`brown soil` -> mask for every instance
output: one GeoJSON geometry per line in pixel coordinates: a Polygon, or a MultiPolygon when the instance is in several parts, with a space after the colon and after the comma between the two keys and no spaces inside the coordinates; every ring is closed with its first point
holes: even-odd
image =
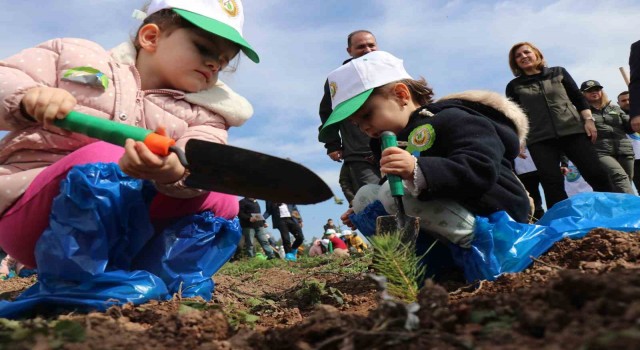
{"type": "MultiPolygon", "coordinates": [[[[597,229],[581,240],[562,240],[523,273],[505,275],[493,282],[483,282],[473,285],[447,284],[447,288],[428,282],[421,291],[418,310],[419,326],[413,330],[406,330],[410,320],[407,305],[390,301],[380,301],[375,283],[362,274],[325,273],[321,268],[310,268],[301,275],[280,268],[264,269],[238,276],[218,275],[214,278],[217,285],[213,301],[205,304],[176,297],[171,301],[113,308],[104,313],[59,316],[57,321],[33,319],[11,324],[0,322],[0,348],[27,349],[392,349],[640,349],[640,235],[597,229]],[[326,283],[314,295],[312,280],[326,283]],[[81,336],[73,336],[69,321],[80,331],[81,336]]],[[[14,279],[0,282],[0,297],[9,299],[32,283],[33,279],[14,279]]]]}

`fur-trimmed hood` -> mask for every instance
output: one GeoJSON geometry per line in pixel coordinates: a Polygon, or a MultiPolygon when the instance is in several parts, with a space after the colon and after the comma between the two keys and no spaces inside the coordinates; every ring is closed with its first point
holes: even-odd
{"type": "MultiPolygon", "coordinates": [[[[195,93],[185,93],[184,99],[191,103],[205,108],[223,117],[229,126],[240,126],[246,122],[253,114],[253,109],[250,103],[246,99],[235,92],[219,79],[215,86],[209,89],[195,93]]],[[[130,65],[135,65],[135,61],[137,53],[131,42],[124,42],[110,50],[111,56],[119,63],[130,65]]]]}
{"type": "Polygon", "coordinates": [[[438,100],[438,102],[449,100],[458,100],[464,105],[481,113],[491,115],[497,112],[512,122],[518,135],[521,146],[526,143],[526,139],[529,129],[529,122],[527,116],[523,111],[516,103],[501,95],[495,92],[484,90],[470,90],[465,92],[456,93],[445,96],[438,100]]]}

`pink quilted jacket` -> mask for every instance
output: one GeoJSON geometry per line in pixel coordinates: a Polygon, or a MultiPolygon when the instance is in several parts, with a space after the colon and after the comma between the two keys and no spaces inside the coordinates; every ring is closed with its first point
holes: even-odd
{"type": "MultiPolygon", "coordinates": [[[[124,43],[110,51],[106,51],[95,43],[81,39],[55,39],[21,52],[0,62],[0,130],[10,131],[0,142],[0,214],[19,198],[33,180],[43,169],[71,152],[97,140],[78,134],[65,136],[47,131],[23,116],[19,108],[20,102],[26,91],[37,86],[59,87],[71,92],[78,100],[77,111],[131,125],[153,130],[162,124],[166,127],[168,135],[177,141],[178,146],[184,147],[188,139],[194,138],[221,143],[227,143],[227,129],[232,126],[240,126],[254,113],[248,101],[235,93],[221,82],[214,88],[194,94],[173,90],[140,91],[140,78],[135,65],[136,51],[130,43],[124,43]],[[69,69],[89,66],[98,70],[108,78],[108,87],[96,86],[61,79],[69,69]]],[[[198,190],[169,185],[158,186],[159,191],[175,197],[192,197],[200,194],[198,190]]]]}

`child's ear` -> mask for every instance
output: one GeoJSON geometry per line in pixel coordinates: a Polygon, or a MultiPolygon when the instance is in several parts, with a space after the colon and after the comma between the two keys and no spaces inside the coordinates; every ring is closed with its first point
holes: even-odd
{"type": "Polygon", "coordinates": [[[138,41],[142,49],[152,52],[156,50],[160,36],[161,29],[155,24],[150,23],[145,25],[144,25],[139,29],[138,34],[138,41]]]}
{"type": "Polygon", "coordinates": [[[403,104],[411,100],[411,94],[409,89],[407,85],[403,83],[396,83],[393,87],[393,92],[394,94],[399,100],[403,104]]]}

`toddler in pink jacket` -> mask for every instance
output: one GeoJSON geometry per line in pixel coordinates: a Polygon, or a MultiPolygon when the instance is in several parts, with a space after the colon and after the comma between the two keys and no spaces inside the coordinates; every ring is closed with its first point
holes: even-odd
{"type": "Polygon", "coordinates": [[[0,247],[19,262],[35,268],[34,245],[47,226],[53,198],[59,193],[59,183],[74,165],[99,162],[116,162],[127,175],[153,182],[158,192],[150,206],[151,220],[165,220],[209,210],[217,216],[232,220],[238,213],[238,201],[234,196],[184,187],[185,169],[174,154],[164,157],[153,154],[143,143],[128,140],[123,148],[54,127],[53,120],[64,118],[72,110],[156,131],[171,137],[182,148],[191,137],[221,143],[227,143],[227,129],[241,125],[254,113],[248,101],[235,93],[218,79],[219,72],[235,62],[240,50],[257,64],[259,57],[242,35],[244,17],[241,0],[227,1],[183,0],[152,0],[146,10],[146,16],[134,40],[107,51],[95,43],[80,39],[54,39],[0,61],[0,130],[10,131],[0,142],[0,247]]]}

